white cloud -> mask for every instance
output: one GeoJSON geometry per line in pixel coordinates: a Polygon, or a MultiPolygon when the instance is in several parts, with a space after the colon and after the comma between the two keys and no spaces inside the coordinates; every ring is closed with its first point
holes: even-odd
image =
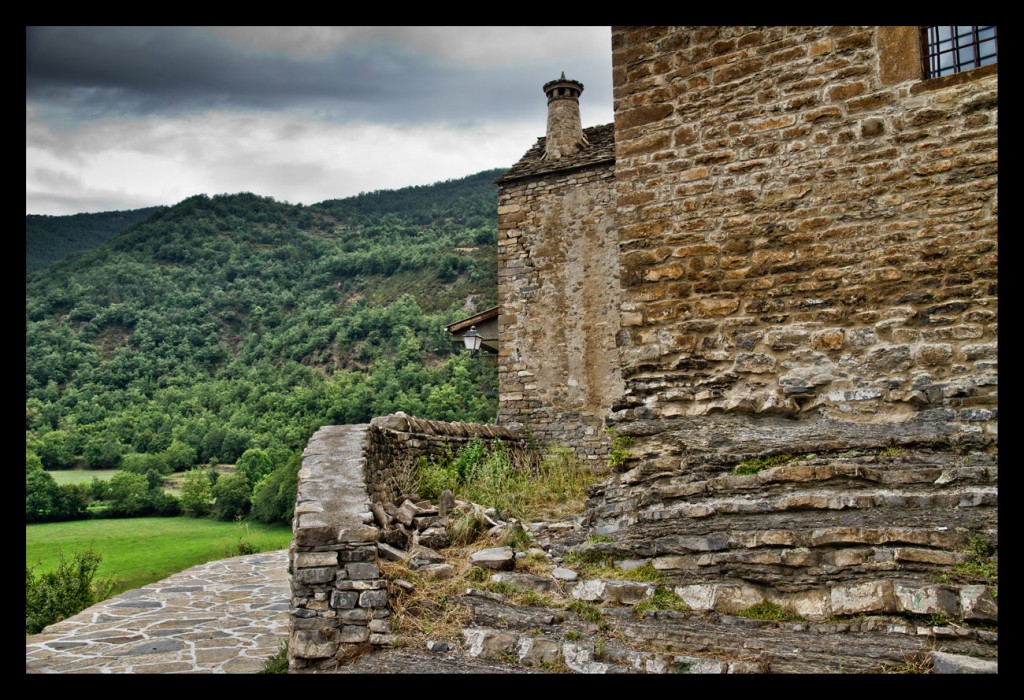
{"type": "Polygon", "coordinates": [[[68,214],[84,210],[63,208],[81,202],[89,191],[102,194],[105,208],[123,209],[160,204],[173,204],[197,193],[217,194],[247,191],[285,201],[308,204],[374,190],[425,184],[461,177],[490,168],[511,166],[531,145],[542,127],[534,123],[490,124],[456,127],[437,124],[401,128],[380,124],[333,124],[279,113],[243,114],[225,112],[186,117],[88,123],[72,133],[59,133],[30,121],[30,132],[35,135],[27,147],[27,213],[68,214]],[[120,197],[126,204],[110,207],[109,201],[120,197]]]}

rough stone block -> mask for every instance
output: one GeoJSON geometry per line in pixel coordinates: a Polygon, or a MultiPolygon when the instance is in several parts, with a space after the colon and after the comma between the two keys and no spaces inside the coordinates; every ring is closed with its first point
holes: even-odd
{"type": "Polygon", "coordinates": [[[333,544],[337,541],[336,536],[337,531],[333,528],[325,525],[324,526],[302,527],[296,528],[294,537],[296,546],[303,547],[313,547],[333,544]]]}
{"type": "Polygon", "coordinates": [[[335,609],[350,609],[356,606],[359,597],[359,593],[355,591],[333,591],[331,597],[331,607],[335,609]]]}
{"type": "Polygon", "coordinates": [[[299,569],[295,570],[292,575],[294,580],[301,584],[311,585],[329,583],[335,580],[337,569],[333,567],[316,567],[318,568],[299,569]]]}
{"type": "Polygon", "coordinates": [[[370,526],[352,528],[345,528],[337,531],[336,541],[344,543],[365,543],[376,542],[379,532],[378,528],[370,526]]]}
{"type": "Polygon", "coordinates": [[[372,619],[372,613],[370,609],[362,608],[354,608],[349,610],[345,610],[338,613],[339,622],[351,624],[364,624],[372,619]]]}
{"type": "Polygon", "coordinates": [[[998,621],[998,609],[996,600],[993,596],[990,587],[983,585],[969,585],[960,587],[960,599],[963,618],[967,620],[998,621]]]}
{"type": "Polygon", "coordinates": [[[345,571],[349,579],[357,580],[372,579],[380,578],[381,572],[377,564],[366,562],[358,562],[345,564],[345,571]]]}
{"type": "Polygon", "coordinates": [[[497,548],[486,549],[473,553],[470,557],[470,564],[488,569],[502,571],[508,571],[513,569],[515,565],[515,558],[513,550],[509,547],[499,547],[497,548]]]}
{"type": "Polygon", "coordinates": [[[304,568],[325,567],[333,567],[337,565],[338,561],[338,553],[335,551],[325,551],[321,552],[297,552],[295,555],[295,568],[300,569],[304,568]]]}
{"type": "Polygon", "coordinates": [[[553,664],[561,659],[561,648],[559,643],[553,640],[542,638],[524,637],[518,641],[515,652],[521,663],[537,666],[547,664],[553,664]]]}
{"type": "Polygon", "coordinates": [[[489,628],[469,628],[463,630],[464,642],[469,655],[473,657],[492,658],[515,652],[518,636],[514,633],[501,631],[489,628]]]}
{"type": "Polygon", "coordinates": [[[590,579],[578,584],[572,591],[572,598],[585,601],[629,605],[633,605],[651,599],[654,593],[655,586],[651,584],[634,582],[597,579],[590,579]]]}
{"type": "Polygon", "coordinates": [[[845,584],[834,586],[830,592],[830,606],[834,615],[853,615],[869,613],[882,613],[895,612],[897,607],[892,582],[886,580],[870,582],[845,584]]]}
{"type": "Polygon", "coordinates": [[[386,590],[368,590],[360,593],[359,600],[359,606],[363,608],[382,608],[387,606],[387,595],[386,590]]]}
{"type": "Polygon", "coordinates": [[[378,634],[387,634],[391,633],[393,625],[391,621],[387,619],[371,619],[368,624],[368,628],[371,633],[378,634]]]}
{"type": "Polygon", "coordinates": [[[290,635],[289,642],[289,656],[304,659],[329,658],[334,656],[337,651],[339,642],[339,634],[337,629],[331,628],[327,629],[307,630],[293,630],[290,635]]]}
{"type": "Polygon", "coordinates": [[[367,627],[360,625],[346,625],[342,627],[337,639],[341,643],[360,643],[368,641],[370,634],[367,627]]]}
{"type": "Polygon", "coordinates": [[[933,665],[934,674],[977,674],[981,673],[992,674],[998,673],[998,665],[997,661],[976,658],[968,656],[936,651],[932,651],[930,655],[933,665]]]}

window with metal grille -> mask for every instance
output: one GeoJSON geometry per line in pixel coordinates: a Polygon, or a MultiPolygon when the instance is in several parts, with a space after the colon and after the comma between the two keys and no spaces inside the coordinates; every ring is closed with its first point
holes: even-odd
{"type": "Polygon", "coordinates": [[[922,26],[922,41],[925,48],[924,55],[924,78],[931,78],[948,75],[996,63],[997,59],[997,26],[922,26]]]}

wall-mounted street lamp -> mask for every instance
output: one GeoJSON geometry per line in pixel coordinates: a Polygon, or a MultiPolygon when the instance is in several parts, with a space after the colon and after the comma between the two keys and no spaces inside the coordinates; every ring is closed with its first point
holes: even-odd
{"type": "Polygon", "coordinates": [[[463,336],[463,340],[466,350],[470,352],[475,352],[480,348],[483,338],[476,330],[475,325],[474,324],[463,336]]]}

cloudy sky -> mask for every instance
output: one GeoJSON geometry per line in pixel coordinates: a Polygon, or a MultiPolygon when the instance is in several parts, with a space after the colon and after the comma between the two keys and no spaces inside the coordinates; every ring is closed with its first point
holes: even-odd
{"type": "Polygon", "coordinates": [[[562,73],[585,84],[580,108],[584,127],[612,122],[610,31],[605,27],[292,27],[30,27],[26,29],[26,213],[54,215],[172,205],[191,195],[250,192],[304,205],[374,190],[426,184],[513,164],[545,130],[546,103],[541,86],[562,73]]]}

